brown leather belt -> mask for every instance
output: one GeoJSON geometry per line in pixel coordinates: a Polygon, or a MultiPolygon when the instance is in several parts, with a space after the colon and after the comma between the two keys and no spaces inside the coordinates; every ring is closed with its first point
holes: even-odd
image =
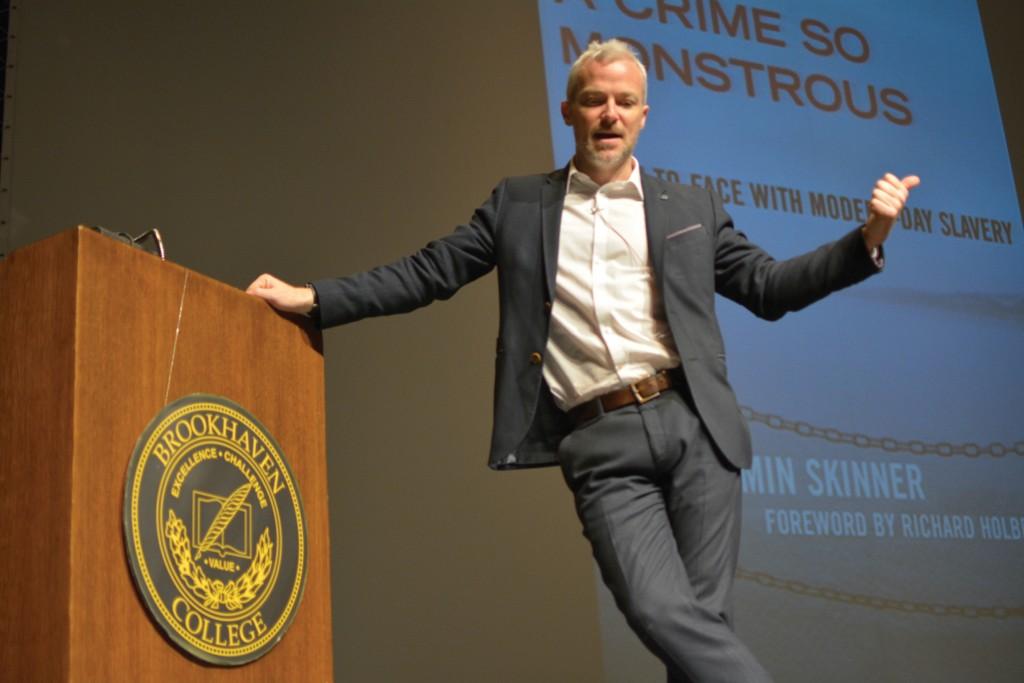
{"type": "Polygon", "coordinates": [[[596,417],[604,412],[609,412],[628,405],[645,403],[659,396],[661,392],[669,389],[674,385],[669,371],[663,370],[654,375],[636,382],[620,389],[612,391],[572,408],[568,412],[569,417],[577,426],[596,417]]]}

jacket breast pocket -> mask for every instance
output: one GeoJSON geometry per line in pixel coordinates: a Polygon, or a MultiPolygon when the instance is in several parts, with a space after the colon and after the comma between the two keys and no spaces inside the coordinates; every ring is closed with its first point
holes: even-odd
{"type": "Polygon", "coordinates": [[[702,231],[703,227],[702,223],[695,223],[672,231],[667,234],[665,238],[667,240],[673,240],[698,231],[702,231]]]}
{"type": "Polygon", "coordinates": [[[674,299],[690,302],[695,308],[710,312],[714,310],[714,256],[711,238],[701,224],[696,224],[668,233],[676,235],[664,239],[663,278],[664,294],[669,300],[674,299]]]}

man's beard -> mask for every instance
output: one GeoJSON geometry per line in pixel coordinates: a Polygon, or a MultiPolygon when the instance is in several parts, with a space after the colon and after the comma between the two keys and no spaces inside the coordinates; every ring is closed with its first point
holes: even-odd
{"type": "Polygon", "coordinates": [[[608,169],[616,169],[620,167],[632,157],[634,147],[631,145],[625,145],[617,152],[604,151],[596,149],[593,141],[584,148],[584,154],[586,162],[595,168],[608,169]]]}

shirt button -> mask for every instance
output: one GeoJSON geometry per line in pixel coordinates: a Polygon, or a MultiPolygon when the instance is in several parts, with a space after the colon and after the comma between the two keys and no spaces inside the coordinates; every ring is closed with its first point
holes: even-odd
{"type": "Polygon", "coordinates": [[[533,365],[539,365],[543,362],[543,358],[541,353],[537,352],[530,353],[529,362],[533,365]]]}

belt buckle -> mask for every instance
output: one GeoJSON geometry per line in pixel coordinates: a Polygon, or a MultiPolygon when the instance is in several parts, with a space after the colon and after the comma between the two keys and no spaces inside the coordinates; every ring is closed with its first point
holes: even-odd
{"type": "MultiPolygon", "coordinates": [[[[646,397],[641,394],[637,386],[640,382],[629,384],[629,387],[636,401],[636,403],[642,405],[660,396],[661,391],[656,389],[654,393],[647,396],[646,397]]],[[[657,388],[657,383],[655,380],[655,385],[657,388]]],[[[647,378],[651,380],[655,378],[647,378]]],[[[642,382],[647,380],[641,380],[642,382]]]]}

